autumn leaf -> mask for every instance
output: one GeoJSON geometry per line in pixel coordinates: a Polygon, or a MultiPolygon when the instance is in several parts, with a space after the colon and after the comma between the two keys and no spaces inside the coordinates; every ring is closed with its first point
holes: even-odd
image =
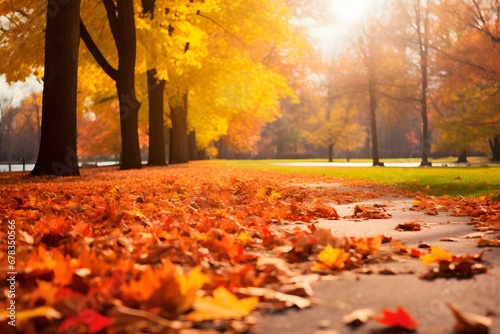
{"type": "Polygon", "coordinates": [[[412,222],[408,222],[406,223],[398,224],[395,228],[396,230],[403,231],[420,231],[421,229],[421,228],[420,224],[412,222]]]}
{"type": "Polygon", "coordinates": [[[449,303],[446,304],[450,310],[455,318],[456,322],[453,328],[457,333],[484,334],[488,333],[492,325],[492,317],[483,316],[476,314],[461,311],[453,305],[449,303]]]}
{"type": "Polygon", "coordinates": [[[372,319],[383,324],[391,327],[395,327],[402,328],[413,331],[417,329],[419,323],[414,319],[407,313],[405,309],[400,306],[399,305],[397,311],[394,312],[383,308],[381,309],[382,315],[381,317],[372,317],[372,319]]]}
{"type": "Polygon", "coordinates": [[[480,238],[482,239],[478,240],[477,245],[479,247],[500,247],[500,239],[492,239],[480,238]]]}
{"type": "Polygon", "coordinates": [[[97,333],[104,329],[112,324],[112,320],[110,318],[103,316],[93,309],[89,308],[80,310],[76,316],[67,318],[63,321],[59,327],[59,330],[64,331],[70,331],[82,325],[86,325],[88,329],[88,333],[97,333]]]}
{"type": "Polygon", "coordinates": [[[213,296],[197,297],[193,305],[194,311],[190,313],[186,316],[187,320],[201,322],[199,321],[229,319],[240,319],[246,316],[256,308],[259,298],[255,297],[250,297],[239,299],[229,291],[223,287],[219,287],[212,292],[213,296]]]}
{"type": "Polygon", "coordinates": [[[368,308],[364,308],[362,309],[358,309],[348,314],[343,316],[342,321],[346,325],[354,327],[358,327],[364,324],[369,320],[375,315],[375,313],[372,309],[368,308]]]}
{"type": "Polygon", "coordinates": [[[181,272],[176,278],[180,288],[180,292],[183,297],[181,302],[177,306],[176,310],[178,314],[181,314],[189,309],[192,305],[194,301],[196,296],[196,292],[202,288],[204,284],[209,281],[209,277],[201,272],[201,267],[199,266],[192,270],[187,276],[181,272]]]}
{"type": "Polygon", "coordinates": [[[424,254],[420,255],[420,259],[423,261],[422,265],[429,265],[434,263],[438,263],[438,264],[442,261],[446,261],[451,262],[453,258],[451,253],[450,253],[446,250],[440,248],[436,246],[431,246],[431,249],[430,254],[424,254]]]}
{"type": "Polygon", "coordinates": [[[314,270],[337,269],[342,269],[345,263],[349,257],[349,253],[345,252],[343,249],[335,248],[328,244],[318,255],[319,262],[315,263],[312,268],[314,270]]]}

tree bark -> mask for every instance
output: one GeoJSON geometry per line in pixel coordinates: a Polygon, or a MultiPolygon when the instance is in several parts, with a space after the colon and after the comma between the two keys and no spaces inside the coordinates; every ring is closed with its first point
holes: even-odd
{"type": "Polygon", "coordinates": [[[492,157],[491,161],[496,162],[500,162],[500,136],[496,136],[496,137],[489,140],[490,147],[492,151],[492,157]]]}
{"type": "Polygon", "coordinates": [[[58,2],[47,7],[45,46],[45,66],[44,85],[42,101],[42,117],[40,143],[40,147],[36,164],[30,175],[44,175],[74,176],[79,175],[77,151],[77,130],[76,117],[77,99],[77,79],[80,26],[79,22],[80,0],[73,0],[62,3],[58,2]]]}
{"type": "Polygon", "coordinates": [[[468,162],[467,157],[466,150],[463,150],[459,155],[457,161],[457,163],[466,163],[468,162]]]}
{"type": "MultiPolygon", "coordinates": [[[[116,16],[110,18],[110,24],[113,30],[114,22],[116,22],[119,34],[115,38],[117,45],[119,61],[118,64],[118,72],[116,84],[120,107],[120,123],[122,143],[122,158],[121,169],[133,169],[142,167],[138,134],[138,113],[140,105],[136,97],[135,88],[136,35],[134,12],[134,5],[132,0],[119,0],[116,5],[116,16]]],[[[111,12],[108,11],[108,17],[111,12]]]]}
{"type": "Polygon", "coordinates": [[[368,78],[369,102],[370,122],[371,136],[372,152],[372,156],[373,166],[384,166],[379,160],[378,141],[377,129],[376,114],[377,105],[376,96],[376,90],[375,57],[374,53],[375,47],[374,43],[375,43],[374,39],[370,31],[367,32],[368,44],[368,58],[367,62],[368,66],[368,78]]]}
{"type": "Polygon", "coordinates": [[[420,99],[422,123],[422,147],[421,162],[420,166],[430,166],[432,165],[428,160],[430,152],[430,142],[428,126],[427,100],[428,90],[428,56],[429,34],[429,14],[427,4],[425,9],[424,18],[421,17],[421,12],[420,1],[416,1],[417,27],[417,31],[419,47],[420,59],[421,83],[421,94],[420,99]],[[423,32],[421,26],[422,22],[423,18],[423,32]]]}
{"type": "Polygon", "coordinates": [[[200,160],[199,153],[196,142],[196,133],[193,129],[193,131],[190,131],[188,135],[189,149],[189,160],[191,161],[200,160]]]}
{"type": "Polygon", "coordinates": [[[118,95],[120,110],[121,152],[121,169],[133,169],[142,167],[138,135],[138,113],[140,104],[136,97],[135,88],[136,35],[134,12],[134,5],[132,0],[122,0],[115,2],[112,0],[102,0],[105,7],[110,28],[117,48],[118,58],[118,69],[114,69],[107,61],[94,42],[80,18],[80,34],[82,39],[89,50],[104,71],[115,81],[118,95]]]}
{"type": "Polygon", "coordinates": [[[163,96],[166,83],[166,80],[161,80],[156,77],[156,69],[147,70],[148,93],[149,105],[149,149],[148,166],[162,166],[166,165],[164,123],[163,115],[164,109],[164,100],[163,96]]]}
{"type": "Polygon", "coordinates": [[[187,91],[183,96],[181,102],[176,104],[171,103],[170,108],[172,127],[170,131],[170,140],[169,163],[172,164],[187,163],[189,160],[189,151],[187,129],[187,91]]]}
{"type": "Polygon", "coordinates": [[[333,162],[333,150],[334,146],[335,145],[332,144],[328,145],[328,156],[329,162],[333,162]]]}

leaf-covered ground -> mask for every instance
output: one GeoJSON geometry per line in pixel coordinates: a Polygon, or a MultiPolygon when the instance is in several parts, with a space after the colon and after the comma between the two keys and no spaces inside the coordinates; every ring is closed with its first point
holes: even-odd
{"type": "MultiPolygon", "coordinates": [[[[303,308],[311,306],[311,282],[327,275],[339,275],[342,271],[362,268],[380,257],[389,258],[385,249],[392,249],[391,256],[420,257],[424,264],[433,265],[425,278],[472,276],[487,271],[479,262],[482,256],[467,255],[456,256],[441,248],[414,249],[382,235],[360,238],[337,236],[314,226],[317,219],[391,219],[382,207],[356,206],[352,216],[339,218],[334,206],[388,195],[415,197],[414,208],[431,214],[444,209],[456,215],[470,216],[479,230],[499,231],[500,203],[487,198],[461,199],[414,194],[386,186],[378,186],[367,192],[355,188],[366,184],[313,175],[295,175],[243,169],[215,169],[202,164],[190,164],[186,166],[124,171],[110,169],[87,169],[77,178],[31,178],[18,174],[0,175],[1,251],[1,295],[0,332],[5,333],[17,332],[34,333],[162,333],[189,332],[194,329],[239,332],[252,330],[256,324],[256,314],[290,307],[303,308]],[[8,309],[15,300],[15,328],[8,309]],[[300,222],[305,228],[284,228],[291,222],[300,222]],[[331,184],[333,187],[313,188],[309,184],[331,184]],[[351,187],[348,191],[336,189],[339,184],[351,187]]],[[[383,316],[370,318],[390,326],[399,326],[413,331],[419,324],[403,308],[395,312],[382,310],[383,316]]],[[[498,239],[479,239],[481,246],[498,246],[498,239]]],[[[418,224],[400,227],[416,231],[418,224]]]]}

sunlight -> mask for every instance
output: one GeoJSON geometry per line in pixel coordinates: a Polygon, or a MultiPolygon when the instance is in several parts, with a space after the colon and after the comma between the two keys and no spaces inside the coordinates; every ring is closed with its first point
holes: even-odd
{"type": "Polygon", "coordinates": [[[333,14],[336,20],[343,24],[349,24],[354,22],[360,19],[366,14],[370,7],[371,0],[352,0],[348,1],[342,0],[330,0],[330,7],[333,14]]]}

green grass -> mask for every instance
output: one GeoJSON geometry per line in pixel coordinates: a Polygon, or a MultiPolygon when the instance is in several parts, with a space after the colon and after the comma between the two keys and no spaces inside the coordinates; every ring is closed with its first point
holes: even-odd
{"type": "MultiPolygon", "coordinates": [[[[315,174],[353,180],[375,181],[384,185],[393,185],[403,189],[414,191],[421,191],[428,187],[427,194],[440,196],[447,195],[452,196],[479,197],[488,194],[500,200],[500,166],[480,167],[434,167],[430,168],[374,167],[311,167],[277,166],[272,164],[278,162],[290,162],[299,160],[214,160],[216,161],[205,162],[213,166],[226,168],[237,167],[249,168],[287,173],[300,173],[315,174]]],[[[310,162],[321,160],[300,160],[310,162]]]]}

